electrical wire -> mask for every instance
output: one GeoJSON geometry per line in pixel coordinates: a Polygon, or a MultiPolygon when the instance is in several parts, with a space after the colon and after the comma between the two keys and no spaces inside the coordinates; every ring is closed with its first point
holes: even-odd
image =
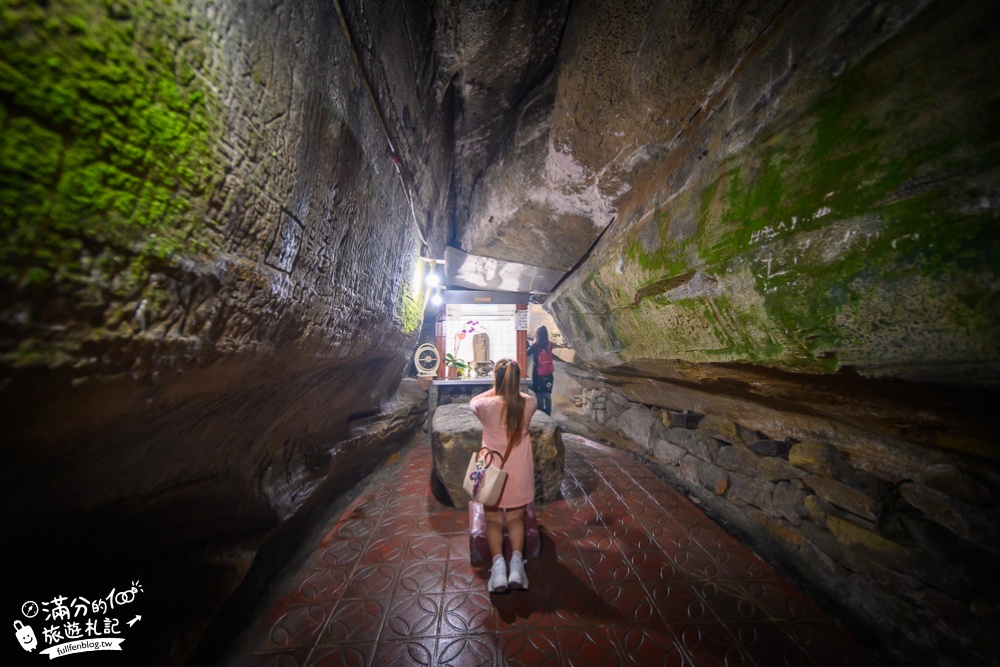
{"type": "Polygon", "coordinates": [[[424,231],[416,217],[412,195],[403,178],[403,165],[402,160],[395,148],[388,126],[357,53],[341,4],[340,0],[332,0],[336,11],[355,66],[374,112],[387,142],[393,164],[407,200],[412,218],[417,230],[418,235],[423,246],[429,248],[424,231]]]}

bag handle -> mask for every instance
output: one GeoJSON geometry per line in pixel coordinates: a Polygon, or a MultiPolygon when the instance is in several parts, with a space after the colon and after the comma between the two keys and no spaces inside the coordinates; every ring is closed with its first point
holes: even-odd
{"type": "Polygon", "coordinates": [[[492,450],[486,447],[482,447],[477,453],[477,459],[485,464],[487,467],[493,464],[494,458],[498,456],[498,454],[492,450]]]}
{"type": "MultiPolygon", "coordinates": [[[[486,447],[482,447],[478,452],[477,457],[485,462],[487,466],[492,465],[495,457],[500,456],[497,452],[486,447]]],[[[504,453],[500,459],[500,463],[499,468],[502,470],[512,449],[512,444],[509,443],[504,453]]]]}

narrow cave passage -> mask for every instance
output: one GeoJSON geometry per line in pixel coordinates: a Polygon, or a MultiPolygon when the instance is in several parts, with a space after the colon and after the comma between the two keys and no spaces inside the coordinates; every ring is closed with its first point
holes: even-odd
{"type": "Polygon", "coordinates": [[[144,0],[0,0],[0,504],[10,559],[3,603],[18,632],[2,664],[37,664],[52,654],[80,664],[179,667],[263,661],[299,665],[340,660],[379,663],[401,658],[489,662],[544,647],[514,640],[537,621],[550,659],[675,664],[850,664],[985,667],[1000,653],[1000,426],[1000,3],[984,0],[144,0]],[[452,564],[483,587],[483,572],[461,563],[462,475],[477,437],[468,404],[501,358],[517,359],[528,396],[548,393],[537,375],[539,326],[553,343],[553,416],[532,419],[537,508],[546,540],[528,593],[452,610],[452,564]],[[407,547],[432,536],[448,544],[447,554],[422,558],[437,592],[407,599],[407,547]],[[378,543],[397,518],[372,483],[407,486],[416,528],[402,527],[397,544],[378,543]],[[319,565],[321,539],[356,520],[371,533],[344,537],[354,565],[319,565]],[[336,609],[360,601],[383,610],[345,636],[336,609]],[[393,589],[350,588],[364,567],[385,568],[393,589]],[[562,605],[559,596],[574,590],[595,609],[562,605]],[[719,525],[740,547],[703,541],[719,525]],[[729,570],[752,551],[765,563],[729,570]],[[664,524],[685,544],[659,542],[664,524]]]}

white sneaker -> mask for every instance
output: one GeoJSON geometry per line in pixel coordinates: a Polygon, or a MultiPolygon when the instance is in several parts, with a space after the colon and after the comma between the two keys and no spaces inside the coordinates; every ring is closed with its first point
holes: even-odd
{"type": "Polygon", "coordinates": [[[511,589],[517,589],[528,590],[528,580],[524,568],[525,562],[520,552],[514,552],[510,561],[510,572],[508,584],[511,589]]]}
{"type": "Polygon", "coordinates": [[[488,589],[489,593],[504,593],[508,592],[508,581],[506,564],[502,555],[498,555],[493,561],[493,565],[491,569],[491,576],[488,583],[488,589]]]}

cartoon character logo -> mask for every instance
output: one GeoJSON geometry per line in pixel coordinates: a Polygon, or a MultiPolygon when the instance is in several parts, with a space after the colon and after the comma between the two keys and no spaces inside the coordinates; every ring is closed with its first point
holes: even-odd
{"type": "Polygon", "coordinates": [[[24,625],[21,621],[17,620],[14,623],[17,638],[23,649],[30,652],[34,650],[37,646],[37,640],[31,626],[24,625]]]}

